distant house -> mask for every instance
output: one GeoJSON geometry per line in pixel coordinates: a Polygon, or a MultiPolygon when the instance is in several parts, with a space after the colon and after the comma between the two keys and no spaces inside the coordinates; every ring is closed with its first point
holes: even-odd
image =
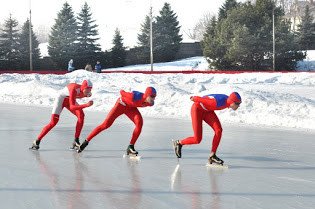
{"type": "Polygon", "coordinates": [[[203,54],[203,50],[202,52],[201,46],[199,41],[194,41],[190,42],[184,42],[180,43],[180,47],[179,50],[175,56],[175,59],[180,59],[192,57],[197,56],[202,56],[203,54]]]}
{"type": "Polygon", "coordinates": [[[289,13],[285,17],[291,21],[291,28],[293,31],[297,31],[299,23],[300,25],[302,18],[302,17],[305,13],[305,9],[308,4],[311,15],[314,17],[314,22],[315,20],[315,4],[314,0],[309,0],[301,1],[295,0],[291,7],[289,13]]]}

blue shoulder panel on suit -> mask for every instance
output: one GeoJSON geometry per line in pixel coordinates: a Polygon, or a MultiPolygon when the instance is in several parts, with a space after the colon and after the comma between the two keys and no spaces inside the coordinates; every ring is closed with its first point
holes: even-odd
{"type": "Polygon", "coordinates": [[[208,96],[206,97],[214,98],[216,101],[217,107],[225,106],[228,98],[228,96],[224,94],[210,94],[205,96],[208,96]]]}
{"type": "Polygon", "coordinates": [[[142,99],[143,95],[143,93],[136,91],[132,91],[133,95],[133,101],[138,101],[142,99]]]}

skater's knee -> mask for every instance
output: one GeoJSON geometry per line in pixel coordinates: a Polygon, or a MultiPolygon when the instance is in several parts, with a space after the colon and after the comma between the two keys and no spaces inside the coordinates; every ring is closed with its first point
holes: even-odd
{"type": "Polygon", "coordinates": [[[58,123],[59,119],[59,115],[53,114],[51,118],[50,125],[53,126],[54,126],[58,123]]]}
{"type": "Polygon", "coordinates": [[[201,142],[202,138],[202,136],[195,136],[194,139],[194,144],[199,144],[201,142]]]}
{"type": "Polygon", "coordinates": [[[201,142],[202,138],[202,136],[197,137],[195,138],[196,144],[199,144],[201,142]]]}

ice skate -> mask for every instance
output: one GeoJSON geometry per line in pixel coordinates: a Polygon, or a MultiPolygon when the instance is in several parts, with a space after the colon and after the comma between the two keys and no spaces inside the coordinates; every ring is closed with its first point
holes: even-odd
{"type": "Polygon", "coordinates": [[[213,155],[209,157],[208,162],[209,160],[209,164],[213,164],[214,163],[218,164],[223,165],[224,161],[216,156],[214,153],[213,155]]]}
{"type": "Polygon", "coordinates": [[[34,150],[38,150],[40,147],[39,148],[40,140],[34,140],[32,144],[32,147],[28,148],[34,150]]]}
{"type": "Polygon", "coordinates": [[[134,145],[131,145],[131,144],[127,147],[126,152],[123,156],[124,158],[129,157],[131,159],[140,160],[141,156],[139,156],[137,151],[134,149],[134,145]]]}
{"type": "Polygon", "coordinates": [[[224,161],[218,157],[214,154],[215,155],[210,156],[208,160],[207,167],[214,168],[222,168],[227,169],[228,167],[227,165],[223,165],[224,163],[224,161]]]}
{"type": "Polygon", "coordinates": [[[134,145],[129,145],[126,150],[126,155],[130,155],[137,156],[138,154],[138,152],[134,149],[134,145]]]}
{"type": "Polygon", "coordinates": [[[171,140],[173,141],[173,145],[174,151],[177,157],[177,158],[181,158],[181,152],[182,146],[179,141],[180,140],[171,140]]]}
{"type": "Polygon", "coordinates": [[[70,146],[70,150],[78,150],[80,146],[79,138],[75,138],[73,143],[71,147],[70,146]]]}
{"type": "Polygon", "coordinates": [[[78,147],[77,152],[80,153],[84,150],[89,143],[86,139],[82,144],[78,147]]]}

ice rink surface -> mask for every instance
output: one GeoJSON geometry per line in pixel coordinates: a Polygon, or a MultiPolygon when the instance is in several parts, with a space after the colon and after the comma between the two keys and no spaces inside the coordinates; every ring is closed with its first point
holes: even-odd
{"type": "MultiPolygon", "coordinates": [[[[119,209],[130,208],[152,209],[167,208],[248,209],[262,208],[267,209],[298,209],[315,208],[315,132],[248,127],[244,126],[238,127],[223,123],[223,137],[217,154],[229,165],[229,170],[213,170],[205,167],[211,146],[213,131],[204,124],[204,135],[202,144],[182,147],[183,156],[178,167],[171,143],[171,139],[179,139],[192,135],[191,121],[185,120],[144,118],[144,127],[135,147],[142,156],[140,162],[122,158],[133,129],[133,124],[123,115],[111,127],[94,138],[84,152],[79,154],[68,149],[72,143],[76,118],[65,109],[62,114],[59,123],[43,140],[39,151],[32,151],[28,149],[42,128],[50,119],[50,108],[22,106],[0,104],[0,156],[0,192],[1,208],[10,209],[82,209],[115,208],[119,209]]],[[[98,112],[86,112],[85,124],[81,136],[82,142],[90,131],[104,120],[106,114],[98,112]]]]}

